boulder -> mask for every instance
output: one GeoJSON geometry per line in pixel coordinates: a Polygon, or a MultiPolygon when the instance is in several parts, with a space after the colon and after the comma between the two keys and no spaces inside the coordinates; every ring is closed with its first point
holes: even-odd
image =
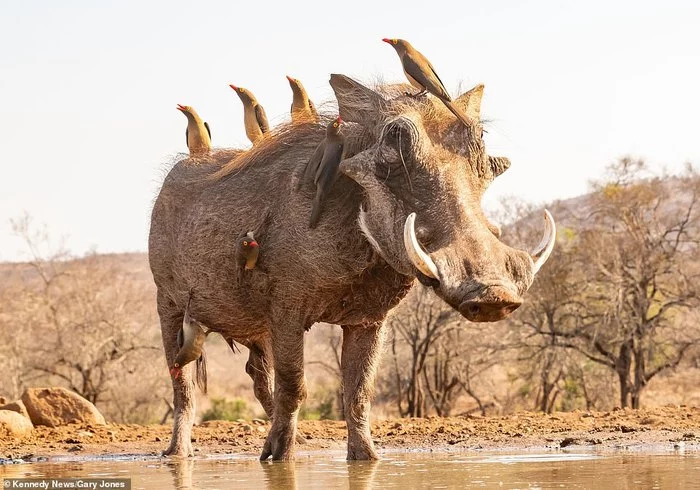
{"type": "Polygon", "coordinates": [[[29,419],[14,411],[6,410],[0,410],[0,440],[4,440],[10,438],[21,438],[30,433],[33,429],[32,423],[29,419]]]}
{"type": "Polygon", "coordinates": [[[93,404],[75,393],[64,388],[53,387],[51,388],[28,388],[22,396],[22,400],[34,425],[42,425],[53,427],[73,423],[83,423],[97,425],[105,425],[105,419],[93,404]]]}
{"type": "Polygon", "coordinates": [[[20,414],[25,417],[29,419],[30,418],[26,408],[24,404],[21,400],[16,400],[12,402],[4,404],[5,405],[0,406],[0,410],[7,410],[15,412],[20,414]]]}

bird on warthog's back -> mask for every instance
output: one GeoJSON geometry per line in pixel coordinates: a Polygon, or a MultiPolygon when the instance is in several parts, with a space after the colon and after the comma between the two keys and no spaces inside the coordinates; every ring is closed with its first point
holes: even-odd
{"type": "Polygon", "coordinates": [[[315,121],[319,118],[315,107],[313,103],[309,98],[305,89],[299,80],[289,76],[287,76],[293,95],[293,99],[291,107],[291,112],[292,122],[315,121]]]}
{"type": "Polygon", "coordinates": [[[414,48],[407,40],[393,38],[395,39],[384,38],[383,41],[391,45],[396,51],[402,64],[403,70],[410,84],[421,91],[414,96],[420,96],[429,93],[439,98],[454,115],[468,127],[470,122],[466,115],[457,108],[429,60],[421,53],[414,48]]]}
{"type": "Polygon", "coordinates": [[[254,95],[248,90],[242,87],[238,87],[234,85],[229,85],[238,95],[244,107],[244,125],[247,137],[255,145],[265,134],[269,132],[269,123],[265,112],[263,108],[258,102],[254,95]]]}
{"type": "Polygon", "coordinates": [[[196,156],[208,153],[211,149],[211,133],[208,123],[203,121],[194,109],[190,106],[185,106],[178,103],[177,107],[187,118],[188,122],[186,132],[186,143],[191,156],[196,156]]]}

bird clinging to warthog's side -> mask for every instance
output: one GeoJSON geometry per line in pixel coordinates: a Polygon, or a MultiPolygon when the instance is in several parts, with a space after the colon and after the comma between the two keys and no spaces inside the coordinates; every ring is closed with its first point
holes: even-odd
{"type": "Polygon", "coordinates": [[[197,361],[198,374],[197,378],[201,381],[200,386],[206,393],[206,361],[204,353],[204,344],[208,331],[202,324],[190,316],[190,308],[192,293],[190,290],[188,302],[184,312],[183,322],[181,328],[178,333],[177,342],[179,349],[171,368],[170,373],[173,378],[177,379],[181,376],[183,368],[192,361],[197,361]]]}
{"type": "Polygon", "coordinates": [[[245,270],[251,270],[256,266],[259,255],[259,245],[254,236],[254,232],[250,231],[239,237],[236,247],[236,261],[238,265],[237,278],[238,283],[240,284],[245,270]]]}
{"type": "Polygon", "coordinates": [[[248,90],[242,87],[238,87],[232,84],[230,86],[238,95],[244,107],[244,125],[247,137],[255,145],[265,134],[269,132],[269,125],[267,117],[263,108],[258,102],[254,95],[248,90]]]}
{"type": "Polygon", "coordinates": [[[211,133],[208,123],[203,121],[194,109],[190,106],[185,106],[178,103],[177,107],[187,118],[188,122],[186,132],[186,143],[191,156],[199,156],[208,153],[211,149],[211,133]]]}
{"type": "Polygon", "coordinates": [[[323,207],[323,202],[331,187],[338,177],[338,169],[343,156],[345,139],[341,131],[342,118],[338,117],[327,124],[325,138],[319,145],[307,164],[302,181],[312,178],[316,186],[316,192],[313,204],[309,225],[312,229],[318,224],[323,207]]]}
{"type": "Polygon", "coordinates": [[[393,38],[394,39],[384,38],[383,41],[391,45],[396,51],[402,64],[403,70],[410,84],[421,91],[415,96],[423,95],[427,92],[439,98],[451,112],[467,126],[469,126],[469,120],[455,105],[441,80],[429,60],[422,54],[418,51],[406,40],[393,38]]]}
{"type": "Polygon", "coordinates": [[[293,95],[293,99],[291,107],[291,112],[292,122],[309,121],[314,121],[318,119],[318,115],[315,106],[308,96],[307,92],[299,80],[289,76],[287,76],[293,95]]]}

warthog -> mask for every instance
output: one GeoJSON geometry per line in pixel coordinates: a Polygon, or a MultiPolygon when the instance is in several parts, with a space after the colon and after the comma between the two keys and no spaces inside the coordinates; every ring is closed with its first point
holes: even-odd
{"type": "MultiPolygon", "coordinates": [[[[292,459],[298,410],[306,396],[303,349],[305,332],[317,321],[343,326],[342,360],[345,414],[348,430],[348,459],[376,459],[369,426],[370,399],[382,343],[382,325],[388,313],[408,292],[416,278],[471,321],[499,321],[517,308],[554,243],[554,225],[547,214],[544,240],[533,254],[508,247],[499,240],[498,228],[489,223],[479,204],[483,193],[491,181],[510,165],[507,159],[487,156],[478,115],[483,86],[478,86],[454,101],[473,120],[467,127],[455,119],[437,100],[405,96],[405,85],[372,90],[342,75],[330,76],[342,119],[351,123],[346,126],[346,159],[340,164],[341,175],[329,193],[321,219],[314,230],[307,226],[315,192],[312,182],[298,182],[330,119],[285,125],[247,152],[224,153],[177,162],[166,178],[153,209],[149,242],[149,259],[157,290],[157,303],[167,361],[170,366],[178,350],[176,338],[191,289],[191,315],[212,330],[251,349],[246,371],[253,377],[255,394],[273,421],[260,458],[292,459]],[[235,256],[236,237],[253,229],[261,248],[257,267],[245,272],[239,284],[235,256]]],[[[194,367],[190,364],[173,383],[175,415],[172,441],[165,454],[192,455],[190,438],[194,415],[194,367]]]]}

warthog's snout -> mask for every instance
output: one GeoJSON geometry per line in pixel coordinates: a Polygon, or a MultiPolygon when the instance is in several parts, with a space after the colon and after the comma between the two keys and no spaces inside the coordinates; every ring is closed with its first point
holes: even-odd
{"type": "Polygon", "coordinates": [[[479,322],[495,322],[503,319],[514,311],[521,305],[523,301],[519,296],[503,286],[487,286],[473,299],[467,300],[461,303],[459,307],[459,312],[470,321],[479,322]]]}

